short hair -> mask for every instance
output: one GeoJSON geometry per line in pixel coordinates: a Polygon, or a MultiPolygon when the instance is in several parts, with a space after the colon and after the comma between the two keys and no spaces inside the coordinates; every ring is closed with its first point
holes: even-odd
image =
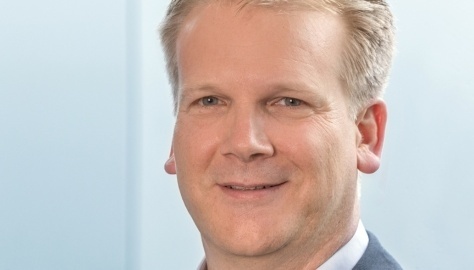
{"type": "Polygon", "coordinates": [[[372,100],[382,96],[387,83],[393,57],[395,29],[392,14],[388,5],[385,0],[172,0],[170,4],[164,21],[160,29],[160,36],[166,60],[167,71],[172,88],[175,112],[178,106],[179,76],[176,55],[176,46],[177,38],[183,22],[192,9],[202,3],[215,2],[223,2],[236,3],[242,8],[248,5],[282,9],[286,8],[323,11],[339,14],[344,21],[347,30],[346,44],[342,57],[342,68],[340,76],[346,85],[350,101],[350,114],[355,118],[359,111],[372,100]]]}

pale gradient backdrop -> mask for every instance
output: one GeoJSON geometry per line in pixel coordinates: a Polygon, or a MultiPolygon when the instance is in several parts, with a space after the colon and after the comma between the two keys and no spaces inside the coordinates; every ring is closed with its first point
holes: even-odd
{"type": "MultiPolygon", "coordinates": [[[[119,270],[194,269],[203,256],[199,235],[181,201],[175,178],[164,173],[163,164],[168,156],[173,126],[172,103],[156,28],[163,17],[168,0],[154,0],[10,1],[4,0],[0,5],[0,270],[45,270],[58,269],[119,270]]],[[[472,269],[474,262],[474,196],[474,153],[474,30],[474,2],[466,0],[451,2],[390,0],[398,25],[398,51],[386,97],[389,108],[389,122],[381,170],[374,175],[362,177],[362,213],[365,226],[376,234],[384,245],[406,269],[472,269]]]]}

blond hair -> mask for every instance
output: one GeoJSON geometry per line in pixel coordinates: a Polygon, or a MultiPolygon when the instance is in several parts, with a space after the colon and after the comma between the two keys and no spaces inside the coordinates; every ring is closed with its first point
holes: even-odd
{"type": "Polygon", "coordinates": [[[366,106],[368,102],[382,95],[387,82],[392,60],[394,48],[394,27],[392,14],[388,5],[384,0],[172,0],[168,8],[167,14],[160,30],[161,41],[164,48],[168,74],[173,91],[174,105],[176,112],[179,86],[178,82],[179,76],[176,55],[176,41],[182,24],[186,17],[193,8],[200,4],[210,2],[222,2],[237,3],[241,9],[248,5],[263,6],[283,10],[287,8],[296,8],[308,10],[322,10],[338,14],[342,17],[345,22],[348,31],[347,42],[343,54],[343,58],[341,79],[345,82],[351,102],[350,109],[351,114],[355,117],[360,109],[366,106]]]}

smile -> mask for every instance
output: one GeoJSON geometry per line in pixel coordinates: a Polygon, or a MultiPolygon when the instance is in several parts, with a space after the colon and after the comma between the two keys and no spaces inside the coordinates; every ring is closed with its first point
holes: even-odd
{"type": "Polygon", "coordinates": [[[245,186],[229,185],[225,185],[225,187],[233,190],[246,191],[259,190],[266,189],[274,187],[281,185],[282,184],[277,184],[279,185],[269,185],[251,186],[245,186]]]}

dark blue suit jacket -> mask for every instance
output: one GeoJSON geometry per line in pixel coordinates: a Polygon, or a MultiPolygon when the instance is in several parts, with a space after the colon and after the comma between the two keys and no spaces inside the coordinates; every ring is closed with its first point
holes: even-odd
{"type": "Polygon", "coordinates": [[[375,236],[372,233],[368,232],[369,240],[368,246],[362,257],[353,269],[354,270],[401,270],[401,267],[395,260],[381,245],[375,236]]]}

